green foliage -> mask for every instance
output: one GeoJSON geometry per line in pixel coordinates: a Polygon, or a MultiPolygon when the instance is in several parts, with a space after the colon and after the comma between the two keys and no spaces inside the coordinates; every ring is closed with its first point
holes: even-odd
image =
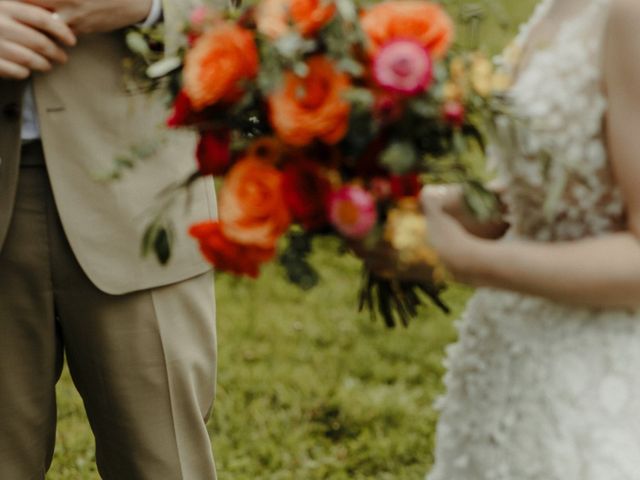
{"type": "Polygon", "coordinates": [[[413,172],[418,158],[418,154],[415,148],[410,142],[402,141],[396,141],[389,144],[389,146],[381,153],[380,163],[387,168],[392,173],[400,175],[413,172]]]}
{"type": "Polygon", "coordinates": [[[128,152],[118,155],[114,160],[111,170],[103,172],[99,172],[94,175],[95,181],[106,182],[116,181],[123,178],[126,173],[134,169],[140,162],[152,160],[154,156],[159,150],[165,146],[166,142],[166,138],[163,138],[139,143],[130,147],[128,152]]]}
{"type": "Polygon", "coordinates": [[[312,250],[313,236],[301,230],[292,231],[287,234],[286,245],[279,255],[279,262],[285,271],[286,277],[292,284],[296,285],[304,290],[308,290],[316,286],[319,281],[319,275],[315,268],[309,263],[308,258],[312,250]]]}

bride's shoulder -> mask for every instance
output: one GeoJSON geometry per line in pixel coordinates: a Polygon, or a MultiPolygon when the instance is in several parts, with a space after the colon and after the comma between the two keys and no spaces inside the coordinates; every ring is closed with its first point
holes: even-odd
{"type": "Polygon", "coordinates": [[[610,13],[609,18],[610,23],[618,22],[622,26],[633,25],[637,30],[638,24],[638,18],[640,18],[640,2],[637,0],[608,0],[610,7],[610,13]]]}
{"type": "Polygon", "coordinates": [[[608,36],[611,44],[616,48],[623,47],[625,50],[631,48],[637,52],[640,47],[640,17],[640,2],[637,0],[608,0],[610,4],[610,9],[608,19],[608,36]]]}

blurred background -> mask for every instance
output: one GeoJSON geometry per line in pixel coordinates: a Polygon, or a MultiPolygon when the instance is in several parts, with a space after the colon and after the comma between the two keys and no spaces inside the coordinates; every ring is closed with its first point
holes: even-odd
{"type": "MultiPolygon", "coordinates": [[[[220,276],[217,281],[219,345],[219,376],[216,408],[209,426],[221,480],[422,479],[431,465],[436,417],[431,404],[442,391],[442,357],[447,344],[455,340],[453,324],[472,291],[460,286],[452,286],[445,298],[454,311],[447,317],[431,306],[407,329],[387,330],[381,321],[372,322],[368,315],[357,314],[356,296],[360,277],[357,261],[341,253],[337,243],[326,242],[318,252],[315,264],[322,266],[320,286],[306,293],[287,283],[278,267],[268,268],[259,281],[246,281],[220,276]]],[[[80,401],[66,370],[58,386],[59,418],[56,455],[48,480],[96,480],[93,439],[80,401]]],[[[491,55],[500,51],[513,36],[519,24],[528,17],[537,0],[495,0],[475,1],[452,0],[445,2],[456,19],[478,14],[486,17],[477,31],[460,27],[459,38],[465,44],[480,40],[480,47],[491,55]]]]}

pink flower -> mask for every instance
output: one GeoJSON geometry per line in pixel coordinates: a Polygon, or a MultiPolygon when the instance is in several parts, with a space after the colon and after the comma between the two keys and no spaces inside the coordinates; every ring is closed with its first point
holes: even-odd
{"type": "Polygon", "coordinates": [[[340,233],[348,238],[357,240],[362,239],[370,232],[377,222],[377,216],[376,203],[374,197],[367,191],[359,186],[352,185],[343,187],[332,193],[329,204],[329,214],[331,222],[340,233]]]}
{"type": "Polygon", "coordinates": [[[392,195],[392,186],[390,180],[386,178],[382,177],[376,177],[370,180],[370,189],[373,196],[377,199],[383,201],[390,199],[392,195]]]}
{"type": "Polygon", "coordinates": [[[446,122],[452,125],[457,127],[461,127],[465,122],[465,117],[466,113],[465,110],[464,105],[457,101],[453,100],[446,102],[443,108],[443,115],[446,122]]]}
{"type": "Polygon", "coordinates": [[[433,78],[433,64],[429,52],[415,40],[407,39],[396,39],[390,41],[383,46],[374,58],[373,71],[375,81],[386,90],[407,95],[414,95],[425,91],[431,83],[433,78]]]}
{"type": "Polygon", "coordinates": [[[206,7],[202,5],[196,7],[191,11],[190,18],[190,22],[192,27],[198,28],[202,27],[210,15],[210,10],[206,7]]]}

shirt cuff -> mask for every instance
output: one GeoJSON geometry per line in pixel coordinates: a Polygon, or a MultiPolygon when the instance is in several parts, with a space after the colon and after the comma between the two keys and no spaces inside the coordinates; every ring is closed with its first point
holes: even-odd
{"type": "Polygon", "coordinates": [[[138,25],[143,28],[148,28],[153,26],[161,20],[163,12],[162,5],[162,0],[152,0],[152,5],[148,16],[144,22],[138,25]]]}

